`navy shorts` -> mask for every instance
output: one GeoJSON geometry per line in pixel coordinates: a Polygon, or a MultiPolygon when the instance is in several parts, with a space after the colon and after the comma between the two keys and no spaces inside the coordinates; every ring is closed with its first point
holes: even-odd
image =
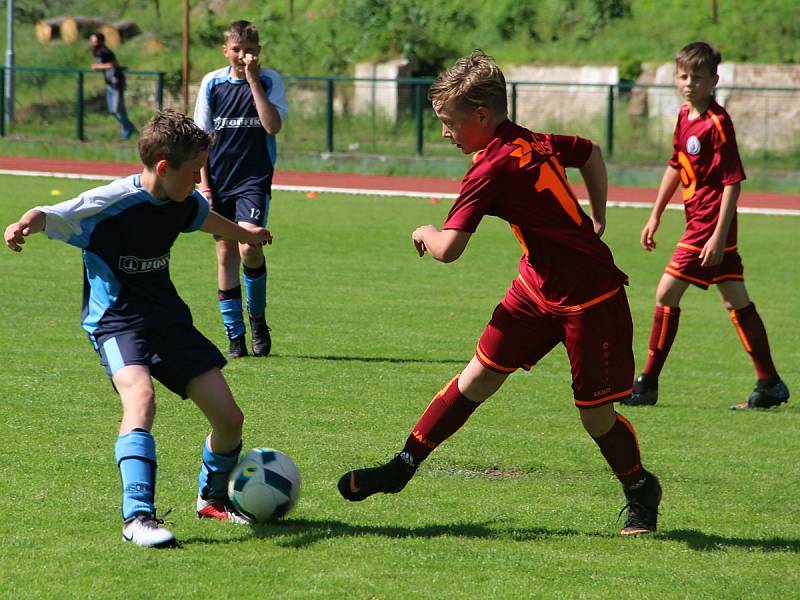
{"type": "Polygon", "coordinates": [[[101,358],[101,362],[110,378],[122,367],[132,365],[143,365],[149,368],[152,376],[166,387],[183,398],[187,397],[187,386],[191,380],[215,368],[222,368],[227,362],[216,346],[191,325],[176,325],[171,327],[125,332],[105,338],[98,342],[97,350],[101,358]]]}
{"type": "Polygon", "coordinates": [[[268,218],[271,197],[268,189],[259,189],[247,190],[227,195],[213,195],[212,199],[211,208],[220,215],[234,222],[246,222],[265,228],[268,218]]]}

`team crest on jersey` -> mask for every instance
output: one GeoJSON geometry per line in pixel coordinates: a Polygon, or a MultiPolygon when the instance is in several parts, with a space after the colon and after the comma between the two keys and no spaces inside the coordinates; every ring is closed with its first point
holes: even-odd
{"type": "Polygon", "coordinates": [[[170,259],[170,254],[168,253],[160,257],[145,259],[133,256],[119,256],[119,269],[128,274],[134,274],[162,270],[168,267],[170,259]]]}
{"type": "Polygon", "coordinates": [[[701,149],[701,145],[699,140],[696,136],[692,135],[688,139],[686,143],[686,149],[688,154],[692,155],[696,155],[700,153],[701,149]]]}

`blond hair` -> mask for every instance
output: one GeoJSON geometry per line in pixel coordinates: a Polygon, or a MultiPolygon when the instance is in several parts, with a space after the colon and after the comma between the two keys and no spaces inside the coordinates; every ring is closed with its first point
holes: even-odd
{"type": "Polygon", "coordinates": [[[708,44],[704,42],[694,42],[683,47],[675,57],[676,66],[690,72],[702,69],[707,70],[711,76],[717,75],[717,68],[721,61],[721,55],[719,51],[708,44]]]}
{"type": "Polygon", "coordinates": [[[191,118],[171,109],[166,109],[153,117],[143,128],[139,138],[138,145],[139,154],[142,162],[145,166],[152,169],[159,160],[167,160],[170,166],[175,169],[179,168],[183,163],[196,157],[200,152],[207,151],[212,143],[212,136],[198,127],[191,118]]]}
{"type": "Polygon", "coordinates": [[[473,110],[480,106],[486,107],[496,114],[502,116],[507,115],[507,93],[504,75],[492,57],[477,49],[471,55],[459,58],[451,68],[440,74],[429,90],[428,98],[436,108],[452,100],[457,110],[473,110]]]}
{"type": "Polygon", "coordinates": [[[248,21],[244,20],[240,20],[232,23],[224,33],[224,41],[226,44],[230,42],[236,43],[249,42],[259,44],[259,34],[255,25],[248,21]]]}

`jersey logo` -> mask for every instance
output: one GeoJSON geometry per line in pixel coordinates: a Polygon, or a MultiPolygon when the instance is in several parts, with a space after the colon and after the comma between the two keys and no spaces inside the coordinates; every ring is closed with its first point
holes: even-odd
{"type": "Polygon", "coordinates": [[[213,121],[214,129],[219,130],[229,128],[260,128],[262,125],[258,117],[234,117],[230,118],[220,117],[216,117],[213,121]]]}
{"type": "Polygon", "coordinates": [[[532,161],[532,153],[534,150],[542,154],[546,154],[547,150],[544,144],[536,140],[529,142],[522,138],[517,138],[512,143],[516,148],[508,155],[520,158],[519,159],[519,167],[522,168],[532,161]]]}
{"type": "Polygon", "coordinates": [[[688,139],[686,143],[686,149],[688,154],[692,155],[696,155],[700,153],[701,149],[701,144],[699,140],[696,136],[692,135],[688,139]]]}
{"type": "Polygon", "coordinates": [[[119,256],[119,269],[128,274],[135,274],[163,270],[169,267],[170,254],[168,253],[160,257],[149,259],[143,259],[133,256],[119,256]]]}

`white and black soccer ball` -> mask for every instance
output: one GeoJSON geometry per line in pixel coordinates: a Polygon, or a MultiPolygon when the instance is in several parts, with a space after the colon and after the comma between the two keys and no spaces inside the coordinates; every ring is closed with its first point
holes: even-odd
{"type": "Polygon", "coordinates": [[[286,454],[271,448],[256,448],[249,451],[230,474],[228,489],[229,497],[237,511],[253,523],[261,523],[279,518],[287,514],[294,506],[298,498],[301,486],[301,476],[293,461],[286,454]]]}

